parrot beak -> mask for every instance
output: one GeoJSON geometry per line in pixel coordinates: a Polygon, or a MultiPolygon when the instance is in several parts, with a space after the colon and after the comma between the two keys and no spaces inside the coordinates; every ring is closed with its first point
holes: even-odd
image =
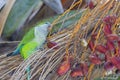
{"type": "Polygon", "coordinates": [[[44,23],[48,25],[48,31],[50,31],[51,27],[51,23],[49,22],[44,23]]]}
{"type": "Polygon", "coordinates": [[[62,0],[44,0],[44,3],[48,6],[58,14],[62,14],[64,11],[61,1],[62,0]]]}

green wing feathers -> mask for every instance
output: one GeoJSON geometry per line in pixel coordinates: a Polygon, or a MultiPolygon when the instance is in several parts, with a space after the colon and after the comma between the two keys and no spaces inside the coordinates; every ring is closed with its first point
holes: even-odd
{"type": "Polygon", "coordinates": [[[24,45],[30,41],[34,38],[34,28],[32,28],[23,38],[19,45],[18,46],[18,47],[22,45],[24,45]]]}
{"type": "Polygon", "coordinates": [[[24,46],[23,47],[20,51],[21,56],[25,59],[27,59],[33,52],[34,54],[34,50],[35,52],[37,45],[38,47],[38,43],[36,41],[32,41],[28,43],[24,46]]]}

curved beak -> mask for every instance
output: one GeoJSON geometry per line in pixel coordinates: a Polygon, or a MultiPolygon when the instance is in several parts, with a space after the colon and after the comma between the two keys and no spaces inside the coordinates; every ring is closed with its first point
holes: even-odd
{"type": "Polygon", "coordinates": [[[62,14],[64,11],[61,1],[62,0],[43,0],[46,5],[48,6],[58,14],[62,14]]]}

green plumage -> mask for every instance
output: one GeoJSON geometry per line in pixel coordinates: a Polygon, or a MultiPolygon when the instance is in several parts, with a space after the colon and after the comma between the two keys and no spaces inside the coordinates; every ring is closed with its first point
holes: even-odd
{"type": "Polygon", "coordinates": [[[27,43],[33,39],[34,37],[34,28],[32,28],[23,38],[18,46],[18,47],[27,43]]]}
{"type": "Polygon", "coordinates": [[[48,28],[50,25],[50,23],[43,23],[45,24],[40,24],[34,27],[24,36],[22,40],[19,44],[17,48],[14,52],[7,55],[8,56],[18,55],[16,54],[20,53],[23,58],[26,59],[33,53],[35,53],[33,52],[37,50],[35,49],[42,48],[44,43],[45,43],[47,35],[48,35],[48,28]]]}
{"type": "Polygon", "coordinates": [[[25,59],[27,59],[33,52],[34,54],[35,49],[36,51],[36,46],[38,46],[38,43],[35,41],[30,41],[29,43],[25,44],[25,47],[24,45],[20,51],[21,56],[25,59]]]}
{"type": "Polygon", "coordinates": [[[21,45],[22,46],[23,44],[23,47],[21,47],[20,51],[21,56],[25,59],[27,59],[30,54],[34,52],[32,51],[35,51],[35,46],[36,48],[37,44],[36,42],[32,42],[32,38],[33,40],[35,36],[34,35],[34,28],[32,28],[23,38],[19,45],[18,46],[19,49],[21,45]]]}

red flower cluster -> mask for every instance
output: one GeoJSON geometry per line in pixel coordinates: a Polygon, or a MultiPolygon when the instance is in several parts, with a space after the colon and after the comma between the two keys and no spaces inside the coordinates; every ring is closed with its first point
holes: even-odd
{"type": "Polygon", "coordinates": [[[120,38],[117,34],[113,34],[112,30],[111,29],[112,25],[114,24],[116,20],[116,16],[108,16],[104,18],[103,21],[105,24],[104,28],[103,29],[104,36],[105,36],[107,41],[105,45],[99,44],[96,45],[96,48],[94,45],[94,41],[93,40],[97,38],[95,38],[96,34],[94,34],[92,35],[92,39],[89,43],[89,45],[88,45],[91,51],[93,51],[93,48],[95,47],[95,50],[93,54],[90,54],[89,58],[91,63],[96,64],[101,64],[102,61],[101,58],[98,57],[99,54],[95,53],[97,52],[101,53],[105,55],[105,57],[104,61],[105,61],[104,65],[104,69],[107,70],[113,69],[113,67],[117,67],[115,68],[120,69],[120,63],[119,65],[120,61],[120,38]],[[118,55],[115,54],[117,53],[118,55]],[[116,45],[117,43],[117,47],[116,45]]]}
{"type": "Polygon", "coordinates": [[[57,74],[60,76],[64,75],[65,74],[70,70],[71,70],[71,74],[70,72],[71,77],[78,77],[79,76],[80,77],[85,76],[88,72],[88,67],[87,63],[84,62],[84,63],[77,64],[73,69],[71,63],[72,61],[74,60],[70,58],[66,59],[67,58],[63,59],[61,64],[60,65],[57,70],[57,74]]]}
{"type": "Polygon", "coordinates": [[[88,72],[88,67],[87,63],[84,62],[84,63],[77,64],[75,67],[76,68],[73,68],[70,75],[72,76],[70,77],[76,77],[81,76],[79,77],[85,76],[88,72]]]}
{"type": "MultiPolygon", "coordinates": [[[[120,70],[120,38],[117,34],[113,34],[112,30],[111,28],[114,23],[115,23],[116,19],[116,17],[114,16],[108,16],[104,18],[103,21],[105,24],[104,28],[103,26],[103,31],[106,41],[107,42],[103,45],[104,44],[96,44],[96,45],[95,47],[95,43],[94,43],[96,39],[97,34],[96,33],[91,35],[92,39],[91,39],[88,44],[88,48],[90,48],[90,49],[93,53],[89,55],[89,62],[96,65],[101,65],[99,64],[104,63],[104,68],[106,71],[111,70],[114,68],[117,68],[115,69],[120,70]],[[101,55],[104,55],[103,59],[102,57],[101,59],[101,55]]],[[[82,77],[88,74],[88,63],[85,62],[77,64],[75,67],[71,67],[74,65],[71,65],[71,63],[73,60],[73,58],[71,62],[71,58],[69,56],[68,58],[64,58],[64,59],[59,67],[58,66],[57,72],[59,76],[61,76],[68,72],[70,70],[71,70],[71,74],[70,72],[71,77],[78,77],[78,76],[82,77]]]]}
{"type": "Polygon", "coordinates": [[[72,58],[70,57],[65,56],[62,61],[62,62],[58,68],[57,70],[57,74],[60,76],[64,75],[66,73],[70,70],[71,64],[70,62],[72,58]]]}
{"type": "Polygon", "coordinates": [[[60,76],[65,74],[70,68],[70,61],[68,60],[64,61],[63,61],[59,67],[57,71],[58,75],[60,75],[60,76]]]}
{"type": "Polygon", "coordinates": [[[115,24],[117,17],[114,15],[110,16],[106,16],[103,20],[103,21],[106,25],[110,25],[111,27],[114,23],[115,24]]]}
{"type": "Polygon", "coordinates": [[[101,64],[102,61],[101,60],[98,56],[98,54],[94,53],[92,54],[90,54],[89,57],[90,62],[97,65],[100,64],[101,64]]]}

